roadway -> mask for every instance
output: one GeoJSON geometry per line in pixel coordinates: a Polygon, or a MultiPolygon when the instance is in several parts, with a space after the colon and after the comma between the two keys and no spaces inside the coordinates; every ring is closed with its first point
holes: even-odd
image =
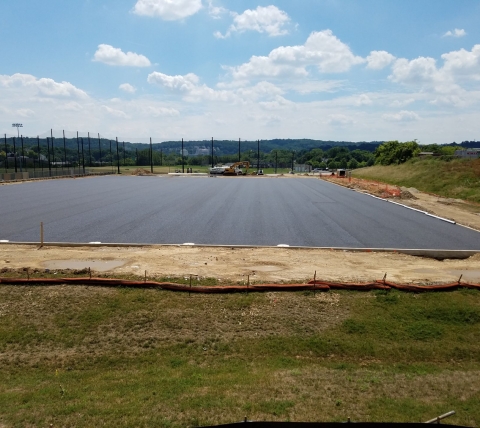
{"type": "Polygon", "coordinates": [[[51,180],[0,186],[0,239],[19,242],[39,241],[39,224],[43,221],[46,242],[79,242],[177,244],[187,243],[222,245],[279,245],[323,247],[424,249],[480,250],[480,233],[460,226],[451,224],[402,207],[313,178],[233,177],[165,177],[106,176],[90,178],[51,180]]]}

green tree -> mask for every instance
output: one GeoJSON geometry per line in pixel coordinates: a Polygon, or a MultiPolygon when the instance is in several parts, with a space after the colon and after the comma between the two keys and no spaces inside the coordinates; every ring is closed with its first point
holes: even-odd
{"type": "Polygon", "coordinates": [[[397,141],[389,141],[382,144],[375,150],[375,163],[383,165],[398,164],[403,163],[417,155],[420,151],[420,149],[417,142],[415,141],[406,142],[402,143],[397,141]]]}

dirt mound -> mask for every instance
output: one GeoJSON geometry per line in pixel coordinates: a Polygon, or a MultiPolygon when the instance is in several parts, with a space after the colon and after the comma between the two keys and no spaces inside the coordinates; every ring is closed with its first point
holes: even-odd
{"type": "Polygon", "coordinates": [[[154,175],[151,172],[143,168],[136,168],[132,173],[132,175],[141,176],[150,175],[154,175]]]}
{"type": "Polygon", "coordinates": [[[400,199],[418,199],[412,192],[411,190],[415,190],[413,188],[409,189],[405,188],[406,187],[401,187],[400,190],[400,199]]]}

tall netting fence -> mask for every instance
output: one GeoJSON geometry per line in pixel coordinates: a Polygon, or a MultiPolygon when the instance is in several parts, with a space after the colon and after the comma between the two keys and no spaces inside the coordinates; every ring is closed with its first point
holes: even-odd
{"type": "Polygon", "coordinates": [[[252,170],[269,169],[273,172],[286,172],[294,169],[295,159],[295,152],[287,149],[271,148],[270,143],[261,141],[221,140],[210,139],[200,140],[180,140],[163,141],[153,138],[109,138],[93,132],[69,132],[52,130],[49,135],[38,136],[10,135],[4,134],[0,139],[0,180],[5,180],[98,174],[115,174],[140,170],[150,173],[184,172],[186,170],[198,172],[207,172],[209,168],[223,164],[248,161],[252,170]]]}

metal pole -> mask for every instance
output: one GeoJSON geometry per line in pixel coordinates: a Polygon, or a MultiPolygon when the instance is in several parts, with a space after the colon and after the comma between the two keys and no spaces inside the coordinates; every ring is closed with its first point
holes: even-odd
{"type": "Polygon", "coordinates": [[[138,168],[138,148],[135,149],[136,157],[136,165],[138,168]]]}
{"type": "Polygon", "coordinates": [[[125,167],[126,164],[125,159],[125,143],[123,140],[123,166],[125,167]]]}
{"type": "Polygon", "coordinates": [[[294,170],[294,157],[295,151],[292,151],[292,162],[291,169],[293,173],[294,170]]]}
{"type": "Polygon", "coordinates": [[[182,160],[182,173],[184,173],[184,151],[183,153],[184,147],[184,142],[182,137],[182,154],[181,152],[182,160]]]}
{"type": "Polygon", "coordinates": [[[152,140],[150,136],[150,161],[151,173],[153,173],[153,151],[152,140]]]}
{"type": "Polygon", "coordinates": [[[241,159],[241,155],[240,144],[240,139],[239,137],[238,144],[238,160],[240,163],[241,159]]]}
{"type": "Polygon", "coordinates": [[[78,130],[77,132],[77,153],[78,165],[79,175],[80,173],[80,146],[78,134],[78,130]]]}
{"type": "Polygon", "coordinates": [[[257,174],[258,172],[260,168],[259,169],[260,161],[260,142],[261,141],[257,140],[257,174]]]}
{"type": "Polygon", "coordinates": [[[160,152],[160,166],[163,166],[163,149],[161,149],[160,152]]]}
{"type": "Polygon", "coordinates": [[[82,162],[82,167],[83,175],[85,175],[85,162],[84,149],[84,145],[83,136],[81,139],[82,162]]]}
{"type": "Polygon", "coordinates": [[[211,166],[213,169],[214,165],[213,152],[213,138],[212,136],[211,145],[211,166]]]}
{"type": "Polygon", "coordinates": [[[17,161],[16,144],[15,137],[13,137],[13,143],[14,159],[15,173],[17,173],[17,161]]]}
{"type": "Polygon", "coordinates": [[[51,176],[51,163],[50,150],[50,146],[49,139],[50,138],[46,137],[47,149],[47,157],[49,173],[49,176],[51,176]]]}
{"type": "Polygon", "coordinates": [[[116,144],[117,160],[117,173],[120,174],[120,163],[119,154],[118,141],[118,137],[116,137],[116,144]]]}
{"type": "Polygon", "coordinates": [[[110,145],[110,149],[111,165],[111,170],[113,174],[113,161],[112,146],[112,142],[113,141],[109,140],[110,145]]]}
{"type": "Polygon", "coordinates": [[[100,136],[98,132],[98,136],[99,150],[100,162],[100,166],[103,166],[102,161],[101,143],[100,136]]]}
{"type": "Polygon", "coordinates": [[[40,145],[40,140],[38,134],[37,137],[37,143],[38,159],[39,167],[41,164],[42,175],[42,179],[43,177],[43,162],[41,162],[40,145]]]}
{"type": "MultiPolygon", "coordinates": [[[[65,167],[67,162],[66,161],[66,148],[65,133],[63,129],[63,136],[64,152],[64,162],[63,167],[65,167]]],[[[63,171],[63,168],[62,169],[63,171]]]]}
{"type": "Polygon", "coordinates": [[[5,153],[5,172],[8,173],[8,157],[7,142],[7,138],[5,133],[4,135],[5,153]]]}
{"type": "Polygon", "coordinates": [[[88,140],[89,156],[89,168],[92,168],[92,164],[91,149],[91,142],[89,132],[88,133],[88,140]]]}
{"type": "Polygon", "coordinates": [[[275,154],[275,173],[277,173],[277,168],[278,156],[278,152],[276,149],[275,154]]]}
{"type": "Polygon", "coordinates": [[[55,170],[57,167],[55,160],[54,142],[53,135],[53,131],[51,128],[51,138],[52,150],[53,158],[53,162],[55,166],[55,170]]]}
{"type": "Polygon", "coordinates": [[[24,142],[23,135],[21,135],[21,152],[20,167],[20,171],[23,172],[23,165],[25,156],[24,155],[24,142]]]}

